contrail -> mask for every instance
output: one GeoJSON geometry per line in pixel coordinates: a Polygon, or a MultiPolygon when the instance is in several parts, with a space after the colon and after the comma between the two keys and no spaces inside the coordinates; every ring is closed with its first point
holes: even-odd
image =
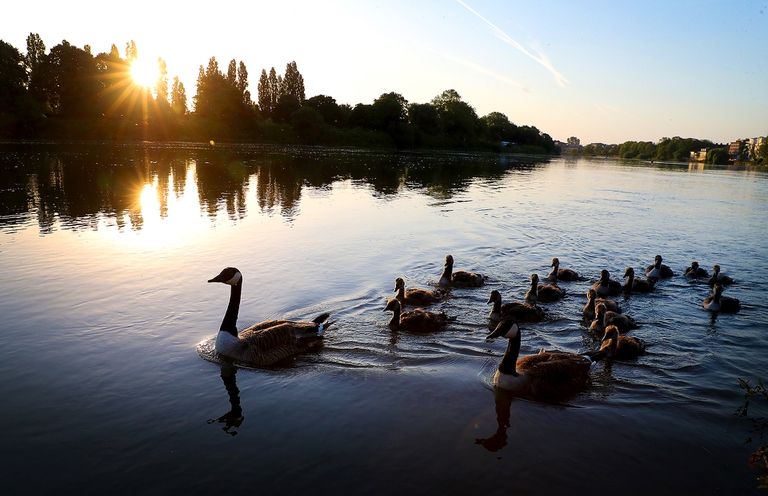
{"type": "Polygon", "coordinates": [[[528,56],[542,65],[553,74],[558,84],[563,88],[569,81],[555,69],[545,55],[541,54],[538,57],[529,52],[521,45],[516,41],[510,37],[496,26],[466,4],[460,0],[456,1],[463,6],[494,29],[498,37],[521,51],[528,56]]]}

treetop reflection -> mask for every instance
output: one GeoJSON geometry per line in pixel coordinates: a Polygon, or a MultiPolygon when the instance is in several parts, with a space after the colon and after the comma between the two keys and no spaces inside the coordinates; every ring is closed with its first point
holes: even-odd
{"type": "Polygon", "coordinates": [[[15,231],[36,216],[41,235],[59,228],[74,230],[95,230],[104,225],[115,225],[120,229],[141,230],[149,218],[165,218],[169,216],[169,205],[178,202],[187,195],[197,193],[196,216],[206,216],[213,221],[220,215],[236,221],[246,217],[248,189],[253,187],[259,211],[268,215],[278,213],[290,223],[298,214],[303,188],[330,189],[333,182],[347,180],[369,186],[377,197],[389,197],[406,188],[419,190],[438,199],[447,199],[464,190],[476,179],[499,179],[509,168],[531,168],[544,160],[494,155],[474,155],[451,153],[411,154],[313,148],[259,147],[185,147],[104,145],[100,146],[22,146],[4,146],[0,159],[0,230],[15,231]]]}

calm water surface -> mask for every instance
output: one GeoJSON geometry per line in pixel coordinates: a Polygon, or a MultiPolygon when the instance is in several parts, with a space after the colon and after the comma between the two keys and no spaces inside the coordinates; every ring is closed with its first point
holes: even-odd
{"type": "MultiPolygon", "coordinates": [[[[768,229],[768,177],[764,170],[709,168],[596,160],[540,160],[503,155],[395,154],[329,149],[152,147],[5,147],[0,150],[0,329],[5,344],[0,350],[0,416],[4,440],[0,445],[0,490],[4,494],[253,494],[417,494],[649,494],[756,494],[758,470],[748,467],[749,454],[766,441],[754,422],[732,414],[745,401],[737,379],[768,379],[766,233],[768,229]],[[583,352],[600,346],[580,322],[586,292],[604,267],[619,279],[628,265],[640,273],[658,252],[678,274],[694,259],[709,270],[716,263],[739,282],[725,291],[743,302],[740,314],[712,316],[700,307],[709,286],[677,277],[660,283],[653,294],[631,296],[621,304],[642,326],[632,333],[650,343],[649,353],[636,361],[596,366],[589,390],[557,406],[518,399],[494,391],[491,379],[507,343],[486,341],[489,291],[499,289],[506,301],[523,299],[531,272],[546,276],[553,255],[590,280],[562,284],[569,293],[563,301],[547,306],[548,320],[523,327],[522,355],[544,348],[583,352]],[[205,283],[225,266],[237,266],[245,276],[239,327],[275,317],[306,319],[328,310],[335,321],[321,349],[265,370],[233,369],[217,360],[210,348],[228,301],[228,287],[205,283]],[[483,289],[456,289],[437,307],[456,319],[445,333],[422,336],[390,332],[383,309],[399,275],[412,287],[436,284],[447,253],[454,255],[457,269],[483,272],[490,279],[483,289]]],[[[753,402],[750,417],[765,416],[765,404],[753,402]]]]}

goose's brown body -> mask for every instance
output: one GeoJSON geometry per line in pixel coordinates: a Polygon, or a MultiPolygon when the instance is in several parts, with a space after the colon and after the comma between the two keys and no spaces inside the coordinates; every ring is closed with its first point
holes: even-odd
{"type": "Polygon", "coordinates": [[[421,306],[430,305],[440,301],[445,296],[445,292],[441,290],[434,291],[416,288],[405,289],[405,283],[403,278],[398,277],[395,281],[395,292],[397,293],[396,297],[403,307],[404,305],[421,306]]]}
{"type": "Polygon", "coordinates": [[[406,311],[402,311],[400,303],[396,298],[390,299],[384,311],[393,311],[393,316],[389,322],[390,327],[397,330],[419,333],[424,333],[437,332],[445,329],[447,321],[447,316],[443,313],[428,312],[418,308],[406,311]]]}
{"type": "Polygon", "coordinates": [[[646,343],[640,339],[621,335],[619,329],[614,325],[610,325],[606,327],[604,339],[602,341],[601,350],[608,350],[608,356],[605,358],[620,360],[629,360],[637,358],[645,353],[646,343]]]}
{"type": "Polygon", "coordinates": [[[511,319],[517,322],[538,322],[544,319],[544,311],[540,308],[526,303],[516,302],[502,303],[501,294],[496,290],[492,290],[487,304],[493,304],[493,308],[489,314],[489,320],[493,322],[497,322],[502,320],[511,319]]]}
{"type": "Polygon", "coordinates": [[[454,260],[452,255],[446,255],[444,270],[439,280],[439,284],[446,286],[465,287],[479,287],[483,285],[485,281],[485,276],[467,271],[453,271],[454,260]]]}
{"type": "Polygon", "coordinates": [[[590,288],[587,293],[588,300],[582,311],[583,317],[588,320],[593,320],[596,314],[596,305],[601,303],[605,305],[607,310],[618,313],[621,313],[621,307],[616,301],[603,298],[597,298],[597,294],[596,289],[590,288]]]}
{"type": "Polygon", "coordinates": [[[558,301],[564,297],[567,291],[554,285],[539,284],[539,278],[538,274],[532,274],[530,278],[531,284],[529,291],[525,294],[525,300],[533,302],[542,302],[546,303],[558,301]]]}
{"type": "Polygon", "coordinates": [[[622,287],[619,282],[610,279],[610,273],[605,269],[601,271],[600,278],[592,287],[596,292],[598,296],[615,296],[621,294],[622,287]]]}

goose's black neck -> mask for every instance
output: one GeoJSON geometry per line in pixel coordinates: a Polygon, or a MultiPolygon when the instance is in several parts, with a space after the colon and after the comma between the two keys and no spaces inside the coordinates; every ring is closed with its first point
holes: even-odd
{"type": "Polygon", "coordinates": [[[498,368],[501,373],[517,376],[516,367],[516,363],[519,355],[521,344],[521,333],[518,331],[515,337],[509,339],[509,342],[503,358],[498,368]]]}
{"type": "Polygon", "coordinates": [[[235,336],[239,335],[236,326],[239,311],[242,289],[242,278],[238,283],[231,286],[230,300],[223,320],[220,327],[220,331],[225,331],[235,336]]]}
{"type": "Polygon", "coordinates": [[[493,303],[492,312],[501,314],[501,307],[502,303],[500,298],[498,299],[496,299],[493,303]]]}

